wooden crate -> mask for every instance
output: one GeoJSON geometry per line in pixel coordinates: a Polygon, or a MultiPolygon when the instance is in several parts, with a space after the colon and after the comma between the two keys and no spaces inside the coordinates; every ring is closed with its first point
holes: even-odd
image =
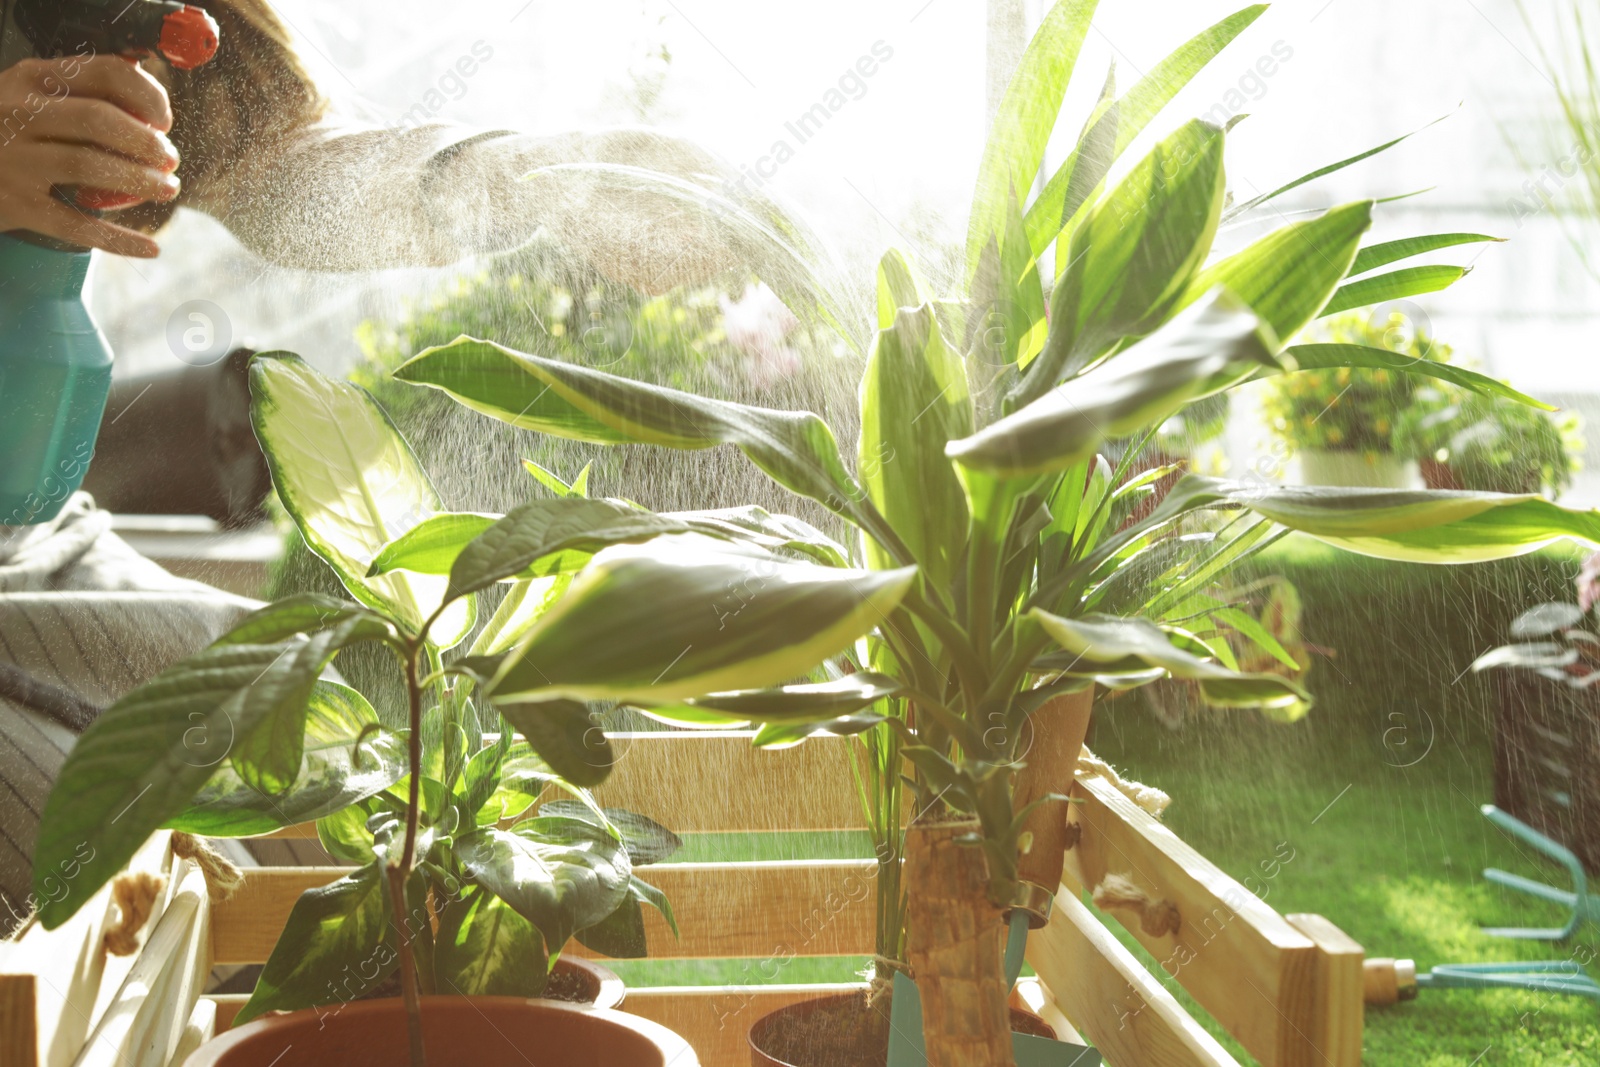
{"type": "MultiPolygon", "coordinates": [[[[1018,996],[1068,1035],[1077,1034],[1100,1049],[1111,1067],[1219,1067],[1236,1063],[1083,902],[1083,893],[1109,873],[1125,876],[1154,899],[1172,902],[1180,914],[1177,933],[1151,937],[1133,917],[1112,914],[1263,1067],[1354,1067],[1361,1061],[1361,947],[1316,915],[1282,917],[1099,778],[1074,782],[1072,820],[1081,827],[1051,924],[1029,936],[1028,958],[1039,978],[1021,984],[1018,996]]],[[[623,757],[599,794],[603,803],[638,810],[683,833],[862,829],[844,740],[823,738],[790,750],[752,750],[748,734],[733,731],[696,735],[618,735],[614,740],[623,757]]],[[[654,914],[647,919],[653,958],[782,960],[806,956],[869,955],[873,948],[873,866],[870,860],[668,863],[648,872],[672,899],[682,933],[676,940],[654,914]]],[[[206,964],[264,962],[299,892],[340,877],[341,868],[254,868],[231,900],[209,908],[202,893],[179,914],[170,902],[137,962],[150,989],[164,989],[161,1006],[133,1028],[192,1040],[210,1026],[226,1029],[245,997],[198,997],[198,986],[174,977],[190,973],[199,958],[181,946],[203,944],[206,964]],[[181,926],[188,941],[162,933],[181,926]]],[[[766,985],[629,989],[625,1009],[668,1025],[692,1043],[706,1067],[739,1067],[750,1062],[745,1031],[759,1016],[788,1003],[854,986],[766,985]]],[[[0,978],[0,1021],[34,1018],[41,1049],[48,1034],[82,1037],[68,1015],[92,995],[52,999],[48,991],[68,979],[34,970],[35,980],[0,978]]],[[[106,910],[92,905],[63,930],[22,942],[37,949],[44,940],[89,958],[106,910]]],[[[33,1054],[21,1026],[0,1025],[0,1067],[72,1062],[33,1054]]],[[[14,964],[0,955],[0,972],[28,973],[14,964]]],[[[145,852],[160,857],[165,844],[154,840],[145,852]]],[[[312,827],[295,827],[284,836],[314,834],[312,827]]]]}

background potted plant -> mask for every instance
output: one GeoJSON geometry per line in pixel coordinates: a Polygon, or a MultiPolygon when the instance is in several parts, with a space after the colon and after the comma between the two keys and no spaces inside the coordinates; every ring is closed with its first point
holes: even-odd
{"type": "MultiPolygon", "coordinates": [[[[1416,484],[1418,475],[1410,442],[1398,435],[1403,418],[1422,400],[1430,401],[1433,396],[1419,396],[1423,382],[1413,374],[1381,367],[1370,369],[1344,367],[1287,374],[1271,382],[1264,390],[1262,409],[1271,430],[1299,456],[1302,481],[1312,485],[1404,487],[1416,484]]],[[[1408,357],[1447,362],[1451,351],[1395,313],[1380,319],[1358,311],[1332,320],[1317,332],[1323,343],[1356,345],[1393,352],[1408,357]]]]}
{"type": "Polygon", "coordinates": [[[1509,493],[1539,493],[1555,500],[1566,490],[1580,467],[1584,445],[1579,415],[1541,410],[1455,389],[1440,382],[1418,388],[1412,407],[1400,415],[1393,440],[1397,451],[1419,457],[1423,479],[1428,488],[1481,490],[1509,493]]]}

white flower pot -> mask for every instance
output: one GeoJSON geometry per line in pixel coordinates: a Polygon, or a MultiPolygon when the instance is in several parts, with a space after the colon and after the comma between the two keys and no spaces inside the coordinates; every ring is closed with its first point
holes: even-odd
{"type": "Polygon", "coordinates": [[[1417,463],[1405,461],[1391,454],[1374,454],[1350,451],[1301,450],[1298,454],[1302,484],[1312,485],[1405,489],[1420,486],[1420,474],[1417,463]]]}

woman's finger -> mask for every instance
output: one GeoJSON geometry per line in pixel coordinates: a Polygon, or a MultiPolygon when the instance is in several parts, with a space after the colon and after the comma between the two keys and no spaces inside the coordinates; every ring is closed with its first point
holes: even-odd
{"type": "Polygon", "coordinates": [[[96,56],[83,60],[25,60],[27,73],[42,94],[56,100],[73,96],[104,100],[164,132],[172,130],[173,116],[166,90],[156,79],[141,67],[115,56],[96,56]]]}
{"type": "Polygon", "coordinates": [[[167,201],[176,197],[181,187],[179,179],[171,173],[139,164],[94,147],[45,143],[36,147],[37,176],[52,185],[86,186],[136,196],[144,200],[167,201]]]}
{"type": "Polygon", "coordinates": [[[159,255],[159,244],[147,235],[104,221],[49,197],[30,215],[28,229],[78,246],[101,249],[110,253],[138,258],[154,258],[159,255]]]}
{"type": "Polygon", "coordinates": [[[176,169],[179,159],[176,149],[164,134],[107,101],[88,98],[67,98],[45,108],[34,120],[29,132],[38,140],[99,148],[120,155],[140,164],[168,171],[176,169]]]}

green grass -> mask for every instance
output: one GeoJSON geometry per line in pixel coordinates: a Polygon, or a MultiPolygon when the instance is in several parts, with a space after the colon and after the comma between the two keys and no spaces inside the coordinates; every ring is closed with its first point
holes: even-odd
{"type": "MultiPolygon", "coordinates": [[[[1422,969],[1450,962],[1551,959],[1600,952],[1600,931],[1591,928],[1570,945],[1518,942],[1482,935],[1484,925],[1559,925],[1560,910],[1490,886],[1479,874],[1488,865],[1559,883],[1563,873],[1482,819],[1478,806],[1492,799],[1489,686],[1463,670],[1478,653],[1500,641],[1506,621],[1536,599],[1565,596],[1575,564],[1569,555],[1547,555],[1490,567],[1435,569],[1344,559],[1311,544],[1287,541],[1255,565],[1260,572],[1285,574],[1299,585],[1306,602],[1307,639],[1337,653],[1314,668],[1310,681],[1319,705],[1303,723],[1279,727],[1252,714],[1206,715],[1173,732],[1127,702],[1099,715],[1093,742],[1100,755],[1175,796],[1164,822],[1236,878],[1256,874],[1286,841],[1294,854],[1265,885],[1268,902],[1279,912],[1315,912],[1327,917],[1362,943],[1370,956],[1413,958],[1422,969]]],[[[1528,992],[1422,991],[1419,1000],[1367,1014],[1364,1064],[1383,1067],[1495,1065],[1557,1067],[1600,1063],[1600,1003],[1528,992]]],[[[1233,1053],[1251,1062],[1213,1026],[1233,1053]]]]}
{"type": "MultiPolygon", "coordinates": [[[[1465,669],[1476,655],[1500,642],[1508,621],[1532,602],[1567,597],[1577,558],[1562,552],[1480,567],[1434,568],[1376,563],[1291,537],[1252,564],[1256,573],[1288,576],[1303,592],[1307,640],[1328,651],[1308,677],[1318,705],[1303,722],[1283,727],[1251,713],[1202,713],[1174,732],[1126,699],[1097,713],[1093,745],[1102,757],[1174,795],[1165,823],[1236,878],[1253,876],[1276,911],[1323,914],[1364,945],[1369,955],[1413,958],[1423,971],[1439,963],[1554,958],[1600,951],[1600,930],[1564,946],[1484,937],[1483,925],[1554,925],[1559,910],[1491,887],[1479,875],[1487,865],[1557,882],[1560,873],[1483,820],[1478,806],[1492,799],[1489,685],[1465,669]],[[1260,865],[1292,854],[1271,876],[1260,865]]],[[[1571,1067],[1600,1064],[1600,1003],[1509,991],[1424,991],[1418,1001],[1368,1012],[1364,1063],[1372,1067],[1571,1067]]],[[[864,959],[766,959],[725,961],[636,961],[615,965],[635,985],[852,982],[864,959]]],[[[696,835],[681,859],[801,859],[866,855],[865,839],[848,835],[696,835]]],[[[1169,979],[1180,999],[1243,1064],[1255,1062],[1169,979]]],[[[1154,969],[1154,961],[1124,934],[1126,943],[1154,969]]]]}

